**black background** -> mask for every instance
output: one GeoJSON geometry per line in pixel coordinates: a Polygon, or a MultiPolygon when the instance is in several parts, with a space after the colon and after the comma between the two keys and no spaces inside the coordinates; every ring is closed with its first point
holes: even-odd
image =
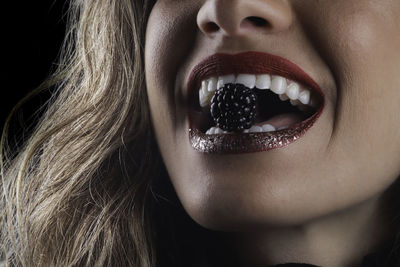
{"type": "MultiPolygon", "coordinates": [[[[6,1],[2,4],[1,27],[3,29],[1,37],[2,49],[3,56],[1,62],[2,66],[1,77],[2,94],[0,98],[1,104],[1,126],[3,126],[6,117],[13,107],[22,97],[35,88],[46,78],[54,67],[65,33],[66,13],[68,9],[68,1],[64,0],[46,0],[32,1],[26,0],[24,1],[6,1]]],[[[34,100],[26,109],[31,111],[43,101],[43,96],[41,100],[34,100]]]]}

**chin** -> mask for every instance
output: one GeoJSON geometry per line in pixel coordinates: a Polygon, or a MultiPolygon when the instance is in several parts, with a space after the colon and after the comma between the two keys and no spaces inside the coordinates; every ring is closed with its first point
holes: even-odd
{"type": "Polygon", "coordinates": [[[306,202],[289,197],[285,194],[281,195],[277,192],[260,195],[260,192],[248,191],[241,188],[227,190],[215,188],[209,188],[203,192],[197,192],[197,194],[184,197],[181,200],[186,211],[193,220],[200,225],[210,230],[242,232],[258,230],[265,228],[269,228],[300,225],[318,217],[322,216],[331,210],[321,210],[321,207],[306,202]]]}

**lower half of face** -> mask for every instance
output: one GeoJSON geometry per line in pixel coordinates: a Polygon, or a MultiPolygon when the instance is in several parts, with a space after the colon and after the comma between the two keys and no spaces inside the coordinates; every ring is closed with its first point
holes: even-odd
{"type": "MultiPolygon", "coordinates": [[[[400,54],[396,51],[400,44],[400,35],[395,33],[397,17],[382,17],[366,2],[365,6],[359,7],[356,16],[351,11],[342,13],[342,21],[337,23],[333,6],[338,10],[344,9],[331,1],[312,7],[318,11],[309,15],[306,8],[293,4],[293,9],[303,26],[315,35],[293,40],[309,40],[300,45],[271,47],[266,52],[297,60],[290,55],[299,54],[297,65],[304,66],[324,92],[324,109],[316,122],[302,137],[285,146],[271,150],[245,153],[206,153],[194,149],[189,138],[189,115],[191,108],[181,97],[189,69],[210,52],[213,42],[200,34],[196,24],[196,14],[201,6],[198,1],[189,1],[185,4],[159,0],[153,9],[148,23],[145,48],[146,80],[152,120],[159,146],[172,183],[182,204],[190,216],[200,224],[208,228],[222,230],[235,230],[258,226],[298,224],[348,208],[378,196],[394,182],[400,172],[400,109],[398,105],[400,98],[400,73],[396,66],[400,66],[400,54]],[[331,9],[332,16],[321,16],[326,10],[331,9]],[[297,49],[302,46],[304,51],[297,49]]],[[[265,50],[259,41],[254,47],[246,46],[247,50],[265,50]]],[[[351,9],[350,1],[339,1],[351,9]]],[[[264,38],[278,38],[268,35],[264,38]]]]}

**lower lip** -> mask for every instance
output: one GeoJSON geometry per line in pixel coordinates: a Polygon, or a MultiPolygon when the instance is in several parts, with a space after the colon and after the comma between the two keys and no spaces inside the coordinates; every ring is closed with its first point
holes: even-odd
{"type": "Polygon", "coordinates": [[[303,136],[316,122],[322,113],[324,105],[322,105],[317,112],[307,119],[292,126],[286,129],[272,132],[259,133],[233,134],[219,134],[207,135],[198,129],[193,128],[189,118],[189,140],[193,148],[197,151],[206,153],[225,154],[252,153],[266,151],[283,147],[288,146],[303,136]]]}

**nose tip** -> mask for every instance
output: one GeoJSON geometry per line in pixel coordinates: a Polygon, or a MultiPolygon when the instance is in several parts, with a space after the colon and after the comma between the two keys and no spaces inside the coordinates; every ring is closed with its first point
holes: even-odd
{"type": "Polygon", "coordinates": [[[232,36],[243,35],[253,31],[261,33],[273,33],[285,31],[290,27],[293,21],[293,17],[292,10],[289,4],[286,0],[207,0],[200,9],[197,15],[197,23],[199,28],[205,35],[210,36],[217,34],[222,34],[228,36],[232,36]]]}

